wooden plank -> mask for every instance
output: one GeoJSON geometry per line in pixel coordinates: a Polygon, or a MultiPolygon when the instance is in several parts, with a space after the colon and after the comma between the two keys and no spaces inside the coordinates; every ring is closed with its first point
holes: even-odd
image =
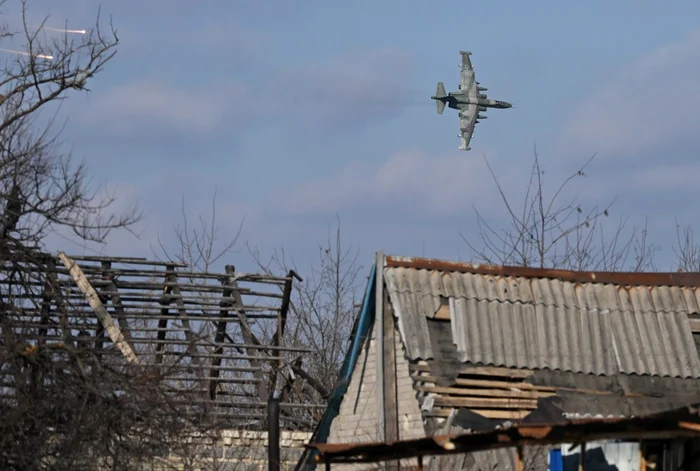
{"type": "Polygon", "coordinates": [[[109,314],[100,300],[98,295],[87,279],[78,265],[61,251],[59,257],[94,311],[97,317],[112,341],[119,349],[129,362],[138,364],[139,360],[132,348],[127,342],[121,331],[109,314]]]}
{"type": "Polygon", "coordinates": [[[537,400],[521,399],[495,398],[480,398],[458,397],[436,397],[434,401],[435,406],[439,406],[477,408],[506,409],[533,409],[537,408],[537,400]]]}
{"type": "Polygon", "coordinates": [[[485,366],[467,366],[459,370],[459,374],[470,375],[499,376],[515,378],[524,378],[532,375],[535,371],[527,369],[515,369],[503,367],[485,366]]]}
{"type": "Polygon", "coordinates": [[[449,305],[442,304],[435,314],[434,319],[439,320],[450,320],[450,309],[449,305]]]}
{"type": "MultiPolygon", "coordinates": [[[[232,307],[235,311],[239,322],[242,336],[246,344],[258,345],[262,346],[262,342],[258,340],[251,328],[247,318],[238,284],[235,277],[228,273],[229,276],[225,285],[231,289],[232,299],[234,302],[232,307]]],[[[260,368],[253,376],[261,381],[258,384],[258,397],[261,402],[266,402],[270,396],[270,392],[264,379],[261,364],[261,353],[257,349],[252,352],[248,351],[245,353],[259,358],[255,360],[249,359],[250,366],[260,368]]]]}
{"type": "Polygon", "coordinates": [[[416,389],[421,392],[440,394],[462,396],[496,397],[507,398],[514,398],[533,399],[550,397],[556,395],[556,393],[536,390],[518,391],[499,389],[485,389],[463,388],[432,386],[417,386],[416,389]]]}
{"type": "Polygon", "coordinates": [[[518,446],[517,445],[516,450],[515,471],[523,471],[523,448],[522,446],[518,446]]]}
{"type": "MultiPolygon", "coordinates": [[[[104,271],[102,274],[102,280],[107,283],[101,289],[104,297],[109,297],[111,301],[115,315],[123,315],[125,312],[121,297],[115,281],[115,277],[113,273],[110,273],[111,267],[111,262],[102,262],[102,268],[104,271]]],[[[122,318],[118,318],[118,322],[127,341],[130,339],[129,326],[128,321],[122,318]]]]}
{"type": "MultiPolygon", "coordinates": [[[[228,305],[231,304],[229,300],[232,294],[231,288],[227,285],[228,279],[222,279],[223,288],[222,295],[222,299],[219,304],[221,308],[219,312],[220,321],[216,323],[215,343],[222,344],[226,338],[227,330],[227,319],[229,315],[228,305]]],[[[221,364],[222,359],[221,356],[223,352],[223,346],[219,345],[214,352],[217,356],[211,359],[209,378],[210,378],[209,389],[209,396],[211,400],[216,400],[218,382],[216,380],[220,375],[220,369],[218,368],[221,364]]],[[[233,276],[235,268],[230,265],[226,265],[225,270],[229,276],[233,276]]]]}
{"type": "MultiPolygon", "coordinates": [[[[158,302],[163,306],[160,311],[161,318],[158,321],[158,328],[160,329],[157,334],[157,338],[160,342],[166,340],[169,313],[169,309],[168,304],[169,304],[168,297],[164,297],[158,302]]],[[[160,343],[156,345],[156,364],[161,364],[163,359],[163,355],[161,352],[164,348],[166,344],[164,343],[160,343]]],[[[169,265],[166,268],[166,274],[165,281],[167,282],[169,274],[174,274],[175,270],[175,266],[169,265]]],[[[164,290],[164,294],[167,295],[171,294],[172,290],[172,286],[167,286],[164,290]]]]}
{"type": "MultiPolygon", "coordinates": [[[[472,409],[474,412],[491,419],[521,419],[528,415],[531,411],[513,410],[483,409],[472,409]]],[[[451,409],[438,409],[424,414],[424,416],[433,417],[449,417],[451,409]]]]}
{"type": "MultiPolygon", "coordinates": [[[[518,369],[511,369],[503,367],[479,366],[467,366],[462,368],[458,372],[459,375],[467,375],[491,376],[522,379],[530,376],[534,373],[532,370],[518,369]]],[[[421,372],[430,372],[431,368],[429,364],[419,364],[415,363],[409,365],[410,371],[421,372]]]]}
{"type": "Polygon", "coordinates": [[[521,419],[527,416],[531,411],[517,411],[515,410],[511,411],[493,410],[483,409],[481,410],[475,410],[473,411],[487,418],[494,419],[521,419]]]}
{"type": "Polygon", "coordinates": [[[700,332],[700,319],[696,318],[691,318],[687,319],[689,320],[691,332],[700,332]]]}
{"type": "Polygon", "coordinates": [[[430,375],[414,375],[410,375],[414,382],[425,383],[432,383],[436,384],[437,382],[436,378],[430,375]]]}
{"type": "Polygon", "coordinates": [[[555,388],[551,387],[536,387],[530,383],[487,380],[457,378],[455,381],[457,385],[464,386],[469,386],[491,388],[511,389],[512,388],[532,390],[537,389],[547,391],[555,392],[555,388]]]}
{"type": "MultiPolygon", "coordinates": [[[[572,388],[535,385],[529,383],[521,382],[495,381],[457,378],[455,383],[459,386],[465,386],[489,388],[510,390],[514,389],[529,390],[555,393],[558,391],[570,391],[584,394],[601,395],[610,395],[614,393],[607,391],[595,390],[572,388]]],[[[634,393],[627,393],[624,397],[642,397],[644,394],[634,393]]]]}

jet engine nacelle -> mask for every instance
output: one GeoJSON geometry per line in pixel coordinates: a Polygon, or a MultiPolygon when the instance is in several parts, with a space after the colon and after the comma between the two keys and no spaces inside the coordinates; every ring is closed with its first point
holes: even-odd
{"type": "Polygon", "coordinates": [[[485,94],[479,94],[478,97],[482,99],[488,98],[487,97],[487,95],[485,94]]]}
{"type": "Polygon", "coordinates": [[[487,109],[487,107],[485,106],[479,106],[478,109],[480,111],[486,111],[487,109]]]}
{"type": "Polygon", "coordinates": [[[487,119],[487,116],[486,115],[482,115],[480,114],[476,117],[479,119],[487,119]]]}
{"type": "Polygon", "coordinates": [[[485,87],[477,87],[478,91],[486,91],[489,90],[485,87]]]}

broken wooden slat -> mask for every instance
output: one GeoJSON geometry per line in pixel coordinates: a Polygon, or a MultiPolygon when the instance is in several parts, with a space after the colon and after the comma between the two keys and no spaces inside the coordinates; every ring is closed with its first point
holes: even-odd
{"type": "MultiPolygon", "coordinates": [[[[473,409],[472,411],[490,419],[521,419],[528,415],[531,411],[515,410],[482,409],[473,409]]],[[[427,417],[448,417],[452,409],[435,409],[435,410],[422,414],[427,417]]]]}
{"type": "Polygon", "coordinates": [[[435,406],[441,406],[475,408],[508,409],[537,409],[537,400],[533,399],[487,398],[452,397],[446,397],[435,397],[434,402],[435,406]]]}
{"type": "Polygon", "coordinates": [[[119,349],[129,362],[139,364],[138,358],[133,350],[126,340],[123,334],[110,315],[100,300],[98,294],[84,275],[77,263],[66,256],[64,252],[59,252],[59,257],[68,270],[70,274],[94,311],[98,319],[110,337],[112,341],[119,349]]]}
{"type": "Polygon", "coordinates": [[[689,320],[691,332],[700,332],[700,319],[694,318],[690,318],[687,320],[689,320]]]}
{"type": "Polygon", "coordinates": [[[509,389],[513,388],[530,390],[535,389],[554,392],[556,388],[550,387],[537,387],[529,383],[521,382],[495,381],[491,380],[473,379],[457,378],[455,381],[457,385],[464,386],[470,386],[492,388],[509,389]]]}
{"type": "Polygon", "coordinates": [[[535,371],[526,369],[514,369],[502,367],[484,366],[466,366],[461,368],[459,372],[460,374],[469,375],[498,376],[516,378],[524,378],[532,375],[535,371]]]}
{"type": "Polygon", "coordinates": [[[555,393],[535,390],[519,391],[499,389],[480,389],[451,387],[429,386],[419,386],[415,388],[420,392],[433,393],[443,395],[468,396],[493,397],[532,399],[550,397],[556,395],[555,393]]]}

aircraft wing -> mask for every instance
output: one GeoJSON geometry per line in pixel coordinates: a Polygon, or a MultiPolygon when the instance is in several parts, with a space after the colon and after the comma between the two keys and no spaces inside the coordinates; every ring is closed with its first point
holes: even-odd
{"type": "Polygon", "coordinates": [[[461,70],[460,85],[460,91],[471,94],[472,91],[476,91],[476,84],[474,70],[470,58],[471,52],[460,51],[462,58],[461,70]]]}
{"type": "Polygon", "coordinates": [[[478,114],[478,110],[476,105],[468,105],[459,112],[460,120],[460,133],[461,143],[459,149],[468,151],[470,149],[469,145],[472,137],[478,114]]]}

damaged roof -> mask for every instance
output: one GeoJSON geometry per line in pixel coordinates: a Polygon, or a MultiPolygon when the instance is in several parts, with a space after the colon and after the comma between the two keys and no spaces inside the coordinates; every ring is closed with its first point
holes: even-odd
{"type": "Polygon", "coordinates": [[[434,359],[427,319],[439,319],[449,324],[461,363],[601,375],[631,374],[679,378],[700,378],[700,361],[691,330],[689,315],[700,313],[700,275],[684,273],[634,273],[586,272],[478,265],[413,258],[387,256],[384,272],[387,289],[410,361],[434,359]]]}
{"type": "Polygon", "coordinates": [[[547,445],[567,443],[578,443],[612,439],[635,440],[676,437],[681,438],[688,437],[697,438],[700,434],[700,423],[697,404],[635,418],[579,419],[570,419],[562,423],[511,424],[500,429],[464,434],[448,434],[394,442],[331,444],[313,443],[306,446],[320,451],[319,462],[330,463],[375,463],[387,460],[394,460],[433,455],[450,455],[501,450],[526,445],[547,445]]]}

